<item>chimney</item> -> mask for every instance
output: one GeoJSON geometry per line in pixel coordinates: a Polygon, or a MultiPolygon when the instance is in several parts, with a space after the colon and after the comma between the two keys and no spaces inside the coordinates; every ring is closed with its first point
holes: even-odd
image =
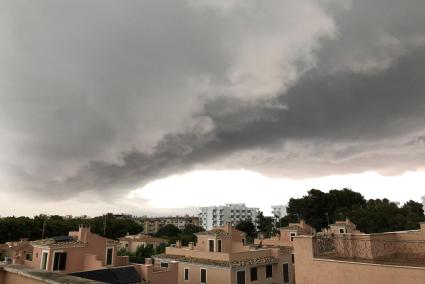
{"type": "Polygon", "coordinates": [[[145,265],[148,264],[153,264],[152,258],[145,258],[145,265]]]}
{"type": "Polygon", "coordinates": [[[233,226],[229,223],[225,223],[223,228],[225,232],[226,231],[227,233],[231,233],[232,227],[233,226]]]}
{"type": "Polygon", "coordinates": [[[182,241],[178,240],[177,239],[175,247],[177,248],[181,248],[181,242],[182,241]]]}
{"type": "Polygon", "coordinates": [[[81,223],[79,227],[78,240],[83,242],[87,242],[87,236],[89,232],[90,234],[90,226],[82,224],[81,223]]]}
{"type": "Polygon", "coordinates": [[[305,220],[304,219],[300,219],[300,226],[301,228],[305,228],[305,220]]]}

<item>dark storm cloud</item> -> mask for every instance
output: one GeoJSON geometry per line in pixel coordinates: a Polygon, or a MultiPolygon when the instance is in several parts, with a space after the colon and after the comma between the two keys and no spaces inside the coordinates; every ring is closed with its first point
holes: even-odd
{"type": "Polygon", "coordinates": [[[241,160],[231,163],[233,167],[253,168],[266,173],[308,177],[323,174],[343,174],[370,170],[371,165],[377,170],[385,170],[398,171],[413,170],[425,162],[425,150],[422,145],[423,137],[415,137],[408,147],[397,151],[396,147],[402,147],[413,133],[424,130],[425,96],[425,50],[416,52],[399,59],[397,63],[385,72],[370,75],[358,74],[348,71],[340,74],[321,76],[318,70],[312,71],[284,95],[277,98],[278,103],[288,106],[288,108],[274,108],[270,106],[249,106],[241,107],[242,102],[221,98],[206,104],[205,113],[214,121],[215,129],[206,136],[193,133],[184,133],[166,136],[160,143],[153,154],[133,153],[125,155],[123,164],[117,165],[99,162],[93,162],[78,175],[68,181],[68,185],[77,189],[90,188],[115,189],[120,186],[124,188],[137,184],[142,185],[147,182],[172,173],[179,173],[198,167],[205,167],[209,162],[219,164],[221,160],[226,160],[227,156],[239,151],[266,149],[275,160],[268,160],[266,165],[262,165],[261,161],[241,160]],[[238,112],[224,115],[220,112],[224,108],[233,105],[238,112]],[[278,146],[298,141],[300,146],[292,150],[278,146]],[[317,164],[312,163],[311,159],[318,159],[317,164]],[[308,147],[317,147],[313,152],[308,147]],[[277,169],[270,170],[270,164],[277,169]],[[214,117],[217,111],[221,116],[214,117]],[[411,157],[412,149],[416,154],[411,157]]]}
{"type": "Polygon", "coordinates": [[[7,137],[4,173],[21,183],[18,187],[46,196],[59,198],[86,191],[100,192],[107,199],[168,175],[203,168],[231,169],[240,168],[253,169],[269,175],[292,177],[306,177],[373,170],[393,174],[425,165],[425,152],[422,141],[425,130],[425,23],[420,12],[425,9],[425,2],[375,1],[323,1],[319,7],[312,1],[300,1],[295,4],[239,4],[235,1],[228,5],[213,1],[197,6],[170,1],[155,4],[124,6],[116,13],[117,6],[110,2],[100,5],[81,3],[86,9],[73,5],[67,7],[51,2],[47,10],[38,5],[30,9],[8,5],[9,26],[5,26],[3,35],[14,34],[8,55],[0,57],[10,68],[0,69],[2,110],[0,129],[7,137]],[[309,20],[301,25],[297,13],[309,20]],[[57,29],[48,28],[54,22],[57,29]]]}

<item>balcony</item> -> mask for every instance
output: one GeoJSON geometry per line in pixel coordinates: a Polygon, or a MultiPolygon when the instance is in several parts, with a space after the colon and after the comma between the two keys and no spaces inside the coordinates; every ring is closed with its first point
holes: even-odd
{"type": "Polygon", "coordinates": [[[403,240],[393,239],[373,238],[368,235],[333,235],[321,235],[313,237],[313,254],[314,258],[339,260],[344,261],[394,265],[406,266],[425,267],[425,240],[403,240]]]}

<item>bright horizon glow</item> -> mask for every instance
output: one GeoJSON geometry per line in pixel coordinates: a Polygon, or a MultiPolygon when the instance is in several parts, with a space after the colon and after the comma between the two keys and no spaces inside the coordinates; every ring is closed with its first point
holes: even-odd
{"type": "Polygon", "coordinates": [[[350,188],[354,191],[359,192],[367,199],[385,198],[402,204],[411,199],[421,203],[421,196],[425,196],[425,171],[406,172],[397,176],[384,176],[371,171],[357,174],[326,176],[322,177],[303,179],[275,178],[262,175],[256,172],[242,169],[240,170],[204,170],[188,172],[184,174],[174,175],[154,181],[141,188],[129,192],[111,201],[103,199],[98,193],[84,192],[68,199],[46,201],[33,199],[28,196],[21,196],[18,192],[10,191],[3,195],[3,200],[18,200],[22,202],[3,202],[0,211],[0,216],[20,215],[33,216],[41,213],[51,215],[55,214],[81,216],[79,215],[97,216],[108,212],[117,213],[126,213],[140,216],[144,215],[153,216],[168,216],[180,214],[197,214],[199,206],[223,205],[227,203],[244,203],[250,207],[258,207],[267,215],[271,214],[271,205],[286,204],[290,198],[298,198],[304,196],[312,187],[326,192],[332,189],[350,188]],[[31,202],[32,206],[26,206],[31,202]]]}
{"type": "Polygon", "coordinates": [[[195,171],[180,175],[174,175],[152,182],[141,188],[130,192],[126,198],[132,201],[139,199],[147,200],[148,208],[178,208],[221,205],[228,203],[244,203],[251,207],[258,207],[266,214],[270,214],[272,205],[287,204],[290,198],[299,198],[306,194],[308,190],[315,188],[326,192],[333,189],[349,188],[362,194],[366,199],[387,198],[392,201],[403,203],[411,199],[420,202],[421,196],[425,194],[425,186],[423,182],[425,178],[425,171],[406,172],[398,176],[384,176],[374,172],[366,172],[358,174],[336,175],[298,180],[268,177],[252,171],[245,170],[219,171],[204,170],[195,171]]]}

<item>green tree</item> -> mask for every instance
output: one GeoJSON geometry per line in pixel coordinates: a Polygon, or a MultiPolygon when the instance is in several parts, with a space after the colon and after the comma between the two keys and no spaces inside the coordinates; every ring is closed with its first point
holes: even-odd
{"type": "Polygon", "coordinates": [[[257,215],[257,219],[258,229],[265,237],[268,237],[272,235],[274,226],[273,225],[273,221],[272,217],[268,217],[264,216],[262,211],[259,211],[257,215]]]}
{"type": "Polygon", "coordinates": [[[174,237],[178,236],[181,232],[175,225],[171,224],[168,224],[160,228],[156,234],[157,237],[165,237],[167,238],[174,237]]]}
{"type": "Polygon", "coordinates": [[[193,234],[204,231],[204,229],[202,227],[191,224],[186,224],[184,230],[183,228],[182,234],[193,234]]]}
{"type": "Polygon", "coordinates": [[[237,229],[246,233],[247,237],[254,238],[256,237],[256,230],[255,226],[251,220],[242,220],[236,225],[236,229],[237,229]]]}

